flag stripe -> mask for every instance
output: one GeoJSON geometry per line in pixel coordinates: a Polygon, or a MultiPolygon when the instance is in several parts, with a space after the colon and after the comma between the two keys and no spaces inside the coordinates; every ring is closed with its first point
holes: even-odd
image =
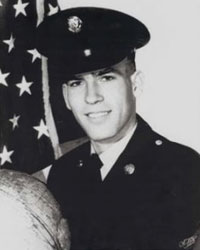
{"type": "Polygon", "coordinates": [[[47,59],[43,57],[42,60],[42,73],[43,95],[44,106],[46,123],[48,127],[49,131],[50,137],[54,151],[54,155],[57,160],[61,155],[61,150],[59,146],[59,142],[56,128],[54,120],[50,103],[49,98],[50,97],[48,79],[47,60],[47,59]]]}

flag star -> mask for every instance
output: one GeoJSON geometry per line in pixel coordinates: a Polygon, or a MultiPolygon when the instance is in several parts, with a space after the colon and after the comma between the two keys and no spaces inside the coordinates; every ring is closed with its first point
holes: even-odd
{"type": "Polygon", "coordinates": [[[3,75],[3,73],[0,68],[0,84],[5,85],[3,86],[8,86],[8,85],[5,79],[7,78],[10,73],[4,73],[3,75]]]}
{"type": "Polygon", "coordinates": [[[15,127],[18,127],[18,121],[20,117],[21,116],[17,116],[14,114],[13,118],[9,119],[9,120],[13,125],[13,129],[14,131],[15,127]]]}
{"type": "Polygon", "coordinates": [[[11,158],[10,159],[11,155],[15,152],[13,151],[7,151],[7,147],[5,146],[4,145],[2,153],[0,153],[1,162],[1,166],[6,162],[12,163],[11,158]]]}
{"type": "Polygon", "coordinates": [[[25,9],[29,3],[22,3],[22,0],[18,0],[17,4],[14,4],[13,7],[16,11],[15,13],[15,17],[16,17],[20,14],[23,14],[25,17],[27,15],[25,9]]]}
{"type": "Polygon", "coordinates": [[[42,118],[40,121],[40,125],[38,126],[34,126],[33,128],[38,131],[38,135],[37,139],[41,139],[39,138],[43,135],[47,135],[45,136],[49,137],[49,134],[48,129],[43,120],[42,118]]]}
{"type": "Polygon", "coordinates": [[[20,96],[22,96],[24,92],[26,92],[31,95],[30,86],[34,83],[32,82],[27,82],[25,76],[22,77],[22,82],[15,85],[20,89],[19,97],[20,96]]]}
{"type": "Polygon", "coordinates": [[[50,4],[48,4],[49,8],[48,16],[50,16],[57,13],[59,10],[58,6],[54,7],[50,4]]]}
{"type": "Polygon", "coordinates": [[[27,50],[28,53],[32,54],[32,64],[38,57],[40,59],[41,58],[41,54],[36,50],[38,49],[33,49],[31,50],[27,50]]]}
{"type": "Polygon", "coordinates": [[[15,39],[12,35],[12,33],[9,40],[3,40],[4,43],[8,45],[8,52],[12,52],[10,51],[16,46],[14,45],[15,39]]]}

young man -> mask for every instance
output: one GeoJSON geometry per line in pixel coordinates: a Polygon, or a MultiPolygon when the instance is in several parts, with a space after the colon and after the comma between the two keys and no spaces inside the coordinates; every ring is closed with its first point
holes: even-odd
{"type": "Polygon", "coordinates": [[[136,112],[136,96],[141,84],[135,64],[135,51],[149,42],[150,34],[146,27],[139,20],[120,12],[98,8],[75,8],[63,11],[47,19],[38,29],[38,50],[44,55],[48,57],[49,72],[52,89],[62,88],[63,94],[67,109],[71,110],[77,121],[89,137],[89,141],[64,156],[54,164],[49,175],[48,186],[58,200],[69,223],[72,237],[72,250],[148,250],[173,250],[189,246],[185,243],[195,233],[200,217],[200,159],[198,154],[189,148],[170,141],[153,131],[150,127],[136,112]]]}

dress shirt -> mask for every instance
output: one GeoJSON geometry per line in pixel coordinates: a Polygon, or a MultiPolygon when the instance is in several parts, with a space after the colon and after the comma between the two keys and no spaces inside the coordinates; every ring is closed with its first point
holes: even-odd
{"type": "MultiPolygon", "coordinates": [[[[120,155],[124,150],[135,131],[137,126],[137,122],[134,127],[129,131],[127,135],[117,142],[115,143],[111,146],[105,151],[98,155],[103,165],[100,170],[101,174],[102,181],[104,180],[112,168],[114,164],[117,160],[120,155]]],[[[91,142],[91,154],[95,153],[95,150],[91,142]]]]}

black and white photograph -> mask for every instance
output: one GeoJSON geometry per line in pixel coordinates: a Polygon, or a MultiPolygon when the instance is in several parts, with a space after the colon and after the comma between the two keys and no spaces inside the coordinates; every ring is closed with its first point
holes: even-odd
{"type": "Polygon", "coordinates": [[[199,72],[200,52],[199,46],[200,42],[200,0],[170,0],[111,0],[0,0],[0,249],[5,250],[194,250],[200,250],[200,76],[199,72]]]}

